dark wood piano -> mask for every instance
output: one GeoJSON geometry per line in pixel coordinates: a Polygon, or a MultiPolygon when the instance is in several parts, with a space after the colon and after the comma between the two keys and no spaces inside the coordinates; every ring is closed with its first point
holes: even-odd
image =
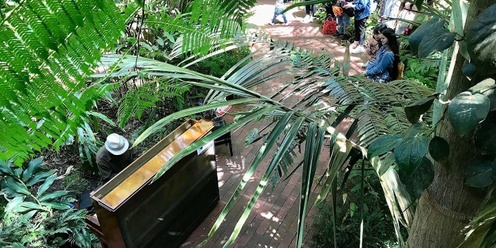
{"type": "Polygon", "coordinates": [[[207,134],[213,127],[213,123],[205,120],[188,120],[127,167],[104,185],[91,193],[92,202],[97,216],[88,216],[87,221],[89,227],[99,238],[104,247],[118,248],[151,247],[178,247],[217,204],[219,197],[218,182],[215,161],[214,142],[190,154],[171,167],[167,172],[156,181],[150,184],[153,177],[173,156],[193,142],[207,134]]]}

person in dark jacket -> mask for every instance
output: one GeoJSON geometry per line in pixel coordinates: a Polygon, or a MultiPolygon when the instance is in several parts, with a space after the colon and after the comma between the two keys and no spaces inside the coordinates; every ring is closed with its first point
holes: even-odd
{"type": "Polygon", "coordinates": [[[101,147],[97,153],[96,158],[96,163],[102,180],[107,181],[113,177],[123,169],[133,162],[131,150],[129,148],[129,143],[127,139],[122,136],[115,133],[111,133],[107,138],[105,144],[101,147]]]}
{"type": "Polygon", "coordinates": [[[355,22],[354,21],[355,28],[355,37],[354,42],[351,46],[351,54],[357,54],[362,53],[366,51],[364,46],[365,44],[365,39],[366,25],[370,12],[371,0],[352,0],[354,2],[345,4],[343,8],[354,8],[354,14],[355,22]]]}

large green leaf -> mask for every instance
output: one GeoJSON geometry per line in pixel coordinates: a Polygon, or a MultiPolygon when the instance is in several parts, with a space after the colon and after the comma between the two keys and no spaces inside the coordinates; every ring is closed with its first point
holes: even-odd
{"type": "Polygon", "coordinates": [[[25,196],[18,196],[9,201],[9,202],[5,207],[4,212],[7,213],[12,212],[10,211],[15,211],[24,201],[25,196]]]}
{"type": "Polygon", "coordinates": [[[7,177],[5,180],[6,186],[7,187],[18,193],[26,195],[30,195],[30,192],[26,186],[22,183],[18,181],[11,177],[7,177]]]}
{"type": "Polygon", "coordinates": [[[11,167],[11,163],[2,161],[0,159],[0,172],[7,175],[14,175],[14,173],[11,167]]]}
{"type": "Polygon", "coordinates": [[[460,135],[464,135],[468,133],[474,129],[480,122],[484,120],[489,112],[490,108],[490,101],[488,97],[482,94],[478,93],[474,95],[467,91],[459,94],[451,101],[448,107],[448,117],[451,124],[455,132],[460,135]]]}
{"type": "Polygon", "coordinates": [[[426,137],[421,135],[408,139],[403,140],[394,150],[394,156],[399,168],[401,174],[406,176],[410,176],[417,168],[420,164],[424,158],[428,151],[428,147],[429,139],[426,137]]]}
{"type": "Polygon", "coordinates": [[[424,157],[419,165],[411,175],[407,176],[400,172],[400,176],[401,180],[406,186],[407,190],[417,199],[419,199],[425,189],[430,186],[434,178],[435,173],[434,168],[432,162],[428,158],[424,157]]]}
{"type": "Polygon", "coordinates": [[[39,157],[35,159],[30,161],[28,164],[27,168],[23,171],[22,176],[22,180],[26,182],[33,174],[37,172],[42,165],[43,159],[43,157],[39,157]]]}
{"type": "Polygon", "coordinates": [[[428,111],[432,105],[437,96],[429,96],[428,98],[420,100],[409,105],[405,107],[405,111],[407,118],[410,123],[418,123],[420,120],[420,116],[428,111]]]}
{"type": "Polygon", "coordinates": [[[36,173],[36,174],[29,179],[26,183],[27,186],[32,186],[38,183],[43,181],[48,177],[52,175],[57,171],[53,170],[48,170],[50,171],[36,173]]]}
{"type": "Polygon", "coordinates": [[[306,146],[304,158],[302,177],[300,199],[299,216],[298,220],[299,226],[298,226],[296,246],[300,248],[303,242],[304,226],[310,194],[315,173],[319,160],[319,156],[322,149],[322,145],[324,138],[325,130],[320,128],[314,123],[313,123],[308,127],[308,131],[305,144],[306,146]]]}
{"type": "Polygon", "coordinates": [[[437,136],[434,136],[429,143],[429,153],[433,159],[437,161],[441,161],[449,157],[450,147],[447,141],[441,137],[437,136]]]}
{"type": "Polygon", "coordinates": [[[472,94],[481,93],[483,93],[491,89],[494,89],[496,85],[495,80],[491,78],[486,78],[488,79],[485,79],[473,86],[468,89],[472,94]]]}
{"type": "Polygon", "coordinates": [[[44,194],[40,196],[41,195],[38,195],[39,199],[39,201],[44,202],[50,200],[51,200],[64,196],[65,196],[70,192],[63,190],[59,190],[61,191],[57,191],[49,193],[44,194]]]}
{"type": "Polygon", "coordinates": [[[489,118],[488,121],[484,121],[481,125],[481,127],[476,131],[475,136],[475,143],[476,147],[482,151],[482,152],[490,154],[496,154],[496,125],[494,125],[494,123],[489,122],[489,118]]]}
{"type": "Polygon", "coordinates": [[[440,25],[435,27],[438,29],[433,29],[429,35],[434,35],[430,38],[424,38],[419,45],[419,49],[418,53],[421,58],[425,58],[434,52],[438,51],[442,51],[449,48],[454,42],[456,33],[450,32],[446,29],[440,25]]]}
{"type": "Polygon", "coordinates": [[[429,20],[421,25],[416,31],[409,36],[409,42],[411,47],[413,51],[418,51],[420,57],[426,57],[435,51],[442,51],[448,48],[453,44],[456,34],[447,30],[444,26],[446,25],[446,21],[442,20],[437,17],[434,17],[429,20]]]}
{"type": "Polygon", "coordinates": [[[370,159],[376,156],[382,155],[383,154],[394,149],[395,148],[401,143],[403,139],[401,135],[382,135],[377,138],[369,145],[368,150],[368,158],[370,159]]]}
{"type": "Polygon", "coordinates": [[[482,12],[468,28],[466,36],[467,47],[472,61],[478,68],[478,72],[482,75],[488,75],[493,74],[496,67],[496,3],[482,12]]]}
{"type": "Polygon", "coordinates": [[[492,161],[484,160],[476,160],[471,162],[471,164],[466,168],[465,173],[465,184],[466,184],[472,187],[479,188],[483,188],[488,186],[492,184],[494,180],[493,173],[494,167],[492,161]]]}
{"type": "Polygon", "coordinates": [[[48,188],[52,185],[54,181],[57,176],[58,175],[54,174],[50,176],[49,176],[38,189],[37,194],[39,196],[43,195],[48,188]]]}

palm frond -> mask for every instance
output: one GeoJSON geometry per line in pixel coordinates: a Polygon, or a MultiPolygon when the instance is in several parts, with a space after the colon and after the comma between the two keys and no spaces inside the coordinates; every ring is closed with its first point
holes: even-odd
{"type": "Polygon", "coordinates": [[[89,0],[78,1],[58,0],[30,1],[17,1],[16,7],[3,17],[0,39],[5,48],[0,50],[0,85],[3,89],[0,93],[1,118],[0,127],[3,131],[0,158],[13,159],[18,163],[27,158],[34,151],[52,145],[58,148],[70,135],[74,133],[91,102],[98,98],[94,89],[86,90],[86,81],[93,65],[99,60],[102,50],[109,48],[120,35],[124,27],[125,16],[121,15],[113,1],[89,0]],[[48,136],[50,139],[44,139],[39,136],[48,136]]]}
{"type": "Polygon", "coordinates": [[[241,0],[237,1],[223,0],[199,0],[192,2],[188,12],[180,13],[176,15],[152,16],[146,21],[149,23],[160,24],[166,32],[179,32],[182,36],[172,54],[172,58],[176,57],[180,54],[201,54],[205,55],[215,47],[220,48],[226,45],[216,46],[219,44],[223,44],[243,32],[243,21],[246,19],[249,12],[254,6],[256,2],[255,0],[241,0]]]}
{"type": "MultiPolygon", "coordinates": [[[[339,69],[332,67],[333,61],[329,55],[314,56],[311,52],[295,47],[288,43],[275,41],[270,44],[271,50],[261,54],[256,52],[251,55],[248,63],[231,71],[221,78],[217,78],[165,63],[138,58],[137,65],[143,74],[177,79],[186,83],[211,89],[206,101],[206,105],[180,111],[176,117],[230,104],[245,104],[245,108],[236,114],[235,122],[227,125],[200,140],[196,145],[188,148],[178,157],[172,159],[164,166],[164,170],[182,156],[211,140],[241,126],[240,121],[246,123],[263,119],[268,120],[268,130],[259,153],[251,165],[256,167],[267,152],[267,144],[276,144],[279,136],[275,128],[290,113],[294,113],[288,126],[292,126],[298,121],[302,121],[300,131],[293,136],[290,142],[281,142],[276,152],[277,160],[272,159],[271,163],[243,215],[248,214],[251,206],[265,186],[269,177],[283,178],[281,172],[291,171],[289,166],[281,162],[295,147],[306,141],[308,126],[312,123],[318,123],[319,129],[324,130],[330,142],[330,156],[322,186],[317,202],[323,201],[328,195],[336,192],[337,178],[350,158],[363,157],[367,154],[365,147],[381,134],[399,133],[407,129],[409,125],[404,113],[400,110],[409,103],[432,93],[428,88],[406,81],[396,81],[386,84],[375,83],[361,76],[345,77],[338,75],[339,69]],[[353,142],[346,136],[335,129],[338,125],[348,118],[355,119],[352,129],[357,128],[358,136],[357,144],[353,142]],[[275,79],[286,80],[279,91],[268,96],[255,90],[264,84],[270,83],[275,79]],[[294,96],[300,97],[296,104],[290,105],[285,101],[294,96]],[[224,101],[225,97],[232,94],[240,99],[224,101]],[[248,101],[242,103],[241,98],[248,101]],[[277,162],[274,168],[270,167],[277,162]]],[[[130,60],[113,55],[103,57],[107,65],[118,62],[117,70],[109,75],[121,76],[134,73],[127,70],[130,60]]],[[[210,231],[209,238],[217,230],[237,197],[246,184],[245,180],[238,185],[238,189],[229,202],[210,231]]],[[[405,193],[396,187],[389,201],[396,206],[398,200],[404,200],[400,194],[405,193]]],[[[228,243],[233,242],[245,220],[241,217],[228,243]]],[[[144,138],[160,125],[169,121],[174,117],[166,117],[156,125],[145,131],[144,138]]],[[[313,175],[308,164],[302,163],[309,180],[313,175]]],[[[398,179],[386,173],[384,181],[398,179]]],[[[252,169],[248,169],[244,177],[250,179],[252,169]]],[[[308,199],[309,193],[307,189],[302,195],[302,199],[308,199]]],[[[299,222],[299,231],[303,224],[299,222]]],[[[389,190],[392,185],[385,185],[389,190]]],[[[402,204],[401,211],[405,210],[402,204]]],[[[405,198],[405,203],[410,202],[405,198]]]]}

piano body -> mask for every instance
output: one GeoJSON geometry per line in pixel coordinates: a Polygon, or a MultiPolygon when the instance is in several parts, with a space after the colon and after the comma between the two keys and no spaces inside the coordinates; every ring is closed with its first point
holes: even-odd
{"type": "Polygon", "coordinates": [[[214,142],[188,155],[175,164],[169,169],[156,181],[150,184],[153,177],[173,156],[193,142],[207,134],[213,127],[213,123],[205,120],[188,120],[163,139],[104,185],[90,194],[96,215],[87,217],[88,226],[100,239],[103,246],[112,248],[157,247],[178,247],[208,214],[215,206],[219,198],[218,182],[215,161],[214,142]]]}

